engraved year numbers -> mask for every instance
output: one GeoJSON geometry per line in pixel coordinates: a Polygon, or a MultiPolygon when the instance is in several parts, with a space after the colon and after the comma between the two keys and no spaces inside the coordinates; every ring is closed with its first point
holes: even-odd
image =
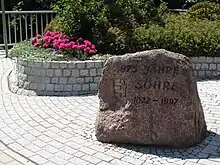
{"type": "Polygon", "coordinates": [[[134,103],[138,103],[136,104],[141,103],[149,104],[150,100],[151,99],[146,97],[140,96],[135,96],[134,99],[134,103]]]}
{"type": "Polygon", "coordinates": [[[162,98],[161,100],[161,104],[170,104],[175,105],[178,101],[178,99],[176,98],[162,98]]]}
{"type": "Polygon", "coordinates": [[[133,73],[137,72],[137,67],[133,65],[122,65],[120,68],[120,72],[124,73],[127,72],[132,72],[133,73]]]}

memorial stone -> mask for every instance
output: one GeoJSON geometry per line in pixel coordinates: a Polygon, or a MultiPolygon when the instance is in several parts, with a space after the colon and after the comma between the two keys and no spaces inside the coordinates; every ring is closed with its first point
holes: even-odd
{"type": "Polygon", "coordinates": [[[189,58],[183,55],[160,49],[118,56],[111,57],[106,63],[103,70],[103,76],[100,81],[99,90],[100,108],[96,120],[96,136],[99,141],[113,143],[124,143],[178,147],[184,148],[199,143],[205,137],[206,131],[206,124],[204,119],[204,115],[197,89],[197,85],[193,74],[193,70],[189,58]]]}

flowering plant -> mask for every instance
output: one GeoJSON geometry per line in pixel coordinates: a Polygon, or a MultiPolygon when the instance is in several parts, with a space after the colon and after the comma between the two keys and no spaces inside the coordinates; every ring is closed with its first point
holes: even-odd
{"type": "Polygon", "coordinates": [[[42,36],[39,34],[36,35],[31,41],[32,45],[36,47],[39,47],[47,49],[51,49],[55,51],[56,52],[64,54],[68,54],[68,55],[72,54],[79,57],[82,59],[86,58],[86,56],[95,54],[97,51],[95,45],[91,43],[91,42],[87,40],[83,40],[82,38],[78,38],[74,40],[70,40],[68,37],[68,36],[58,32],[52,32],[48,31],[42,36]]]}

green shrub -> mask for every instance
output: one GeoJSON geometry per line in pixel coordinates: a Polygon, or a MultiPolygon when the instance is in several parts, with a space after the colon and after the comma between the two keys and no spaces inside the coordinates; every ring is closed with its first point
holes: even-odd
{"type": "Polygon", "coordinates": [[[206,2],[211,2],[220,3],[220,0],[200,0],[206,2]]]}
{"type": "Polygon", "coordinates": [[[61,32],[65,34],[68,34],[68,30],[65,25],[61,23],[60,19],[58,16],[53,19],[51,21],[45,28],[44,31],[45,33],[49,31],[57,32],[61,32]]]}
{"type": "Polygon", "coordinates": [[[98,0],[58,0],[54,6],[54,10],[58,13],[62,25],[64,25],[67,30],[66,33],[75,36],[79,36],[89,40],[96,44],[97,48],[100,53],[112,53],[116,54],[125,53],[128,51],[131,51],[128,44],[133,33],[134,29],[140,26],[148,27],[154,23],[163,24],[166,8],[163,2],[158,8],[152,0],[98,0]]]}
{"type": "Polygon", "coordinates": [[[195,18],[204,20],[205,19],[212,21],[220,21],[220,4],[218,4],[211,2],[200,2],[193,6],[189,9],[188,14],[191,18],[195,18]]]}
{"type": "Polygon", "coordinates": [[[175,16],[177,15],[172,15],[167,18],[165,27],[157,25],[153,25],[148,29],[140,27],[135,30],[134,37],[134,48],[136,51],[140,51],[148,49],[156,49],[161,48],[169,50],[174,52],[181,53],[188,56],[220,56],[220,22],[215,21],[201,20],[193,20],[189,18],[185,15],[175,16]]]}

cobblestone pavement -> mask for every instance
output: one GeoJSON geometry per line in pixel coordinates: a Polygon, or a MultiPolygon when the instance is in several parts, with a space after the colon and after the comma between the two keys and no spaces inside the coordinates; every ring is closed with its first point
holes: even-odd
{"type": "Polygon", "coordinates": [[[12,67],[12,62],[2,56],[0,58],[0,74],[1,78],[0,87],[0,165],[59,165],[133,165],[149,165],[153,164],[180,165],[198,165],[202,164],[215,165],[220,165],[220,86],[220,81],[210,81],[198,82],[198,89],[202,102],[209,131],[212,131],[202,143],[194,147],[187,149],[162,149],[139,146],[125,145],[115,146],[117,145],[103,144],[97,141],[94,136],[94,123],[98,107],[98,100],[97,96],[72,97],[32,97],[16,95],[9,92],[6,79],[12,67]]]}

